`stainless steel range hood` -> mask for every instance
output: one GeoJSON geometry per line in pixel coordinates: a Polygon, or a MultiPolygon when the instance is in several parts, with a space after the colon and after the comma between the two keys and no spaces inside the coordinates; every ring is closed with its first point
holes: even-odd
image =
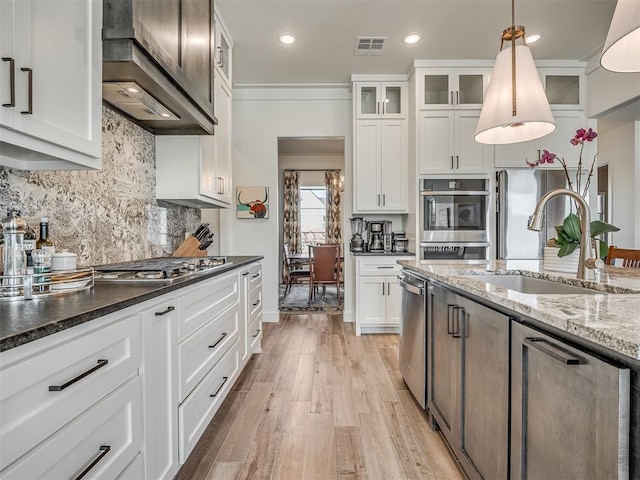
{"type": "Polygon", "coordinates": [[[116,40],[103,39],[103,62],[102,67],[103,97],[109,105],[117,108],[134,122],[156,135],[211,135],[217,122],[214,116],[206,114],[198,107],[189,98],[162,69],[157,62],[152,59],[132,39],[116,40]],[[127,91],[121,86],[131,84],[135,84],[150,102],[155,102],[160,106],[162,112],[168,112],[170,116],[149,114],[155,109],[139,107],[131,107],[134,96],[127,97],[118,92],[127,91]],[[120,94],[122,102],[115,101],[120,94]]]}

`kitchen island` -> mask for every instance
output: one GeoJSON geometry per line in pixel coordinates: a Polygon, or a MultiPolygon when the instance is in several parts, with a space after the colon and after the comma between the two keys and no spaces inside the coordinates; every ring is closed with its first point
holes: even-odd
{"type": "Polygon", "coordinates": [[[606,266],[598,283],[576,280],[573,275],[542,271],[540,262],[522,261],[494,261],[471,264],[421,264],[415,261],[399,260],[403,267],[426,278],[427,344],[427,388],[428,408],[435,426],[439,428],[469,478],[576,478],[585,479],[618,478],[639,478],[640,472],[640,271],[606,266]]]}

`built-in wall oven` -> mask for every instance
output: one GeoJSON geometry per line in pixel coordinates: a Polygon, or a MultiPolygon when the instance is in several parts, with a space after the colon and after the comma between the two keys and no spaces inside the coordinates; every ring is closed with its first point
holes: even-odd
{"type": "Polygon", "coordinates": [[[486,260],[489,243],[488,225],[490,192],[488,179],[478,178],[470,179],[448,178],[422,178],[420,182],[420,220],[421,230],[420,248],[422,261],[439,260],[486,260]]]}

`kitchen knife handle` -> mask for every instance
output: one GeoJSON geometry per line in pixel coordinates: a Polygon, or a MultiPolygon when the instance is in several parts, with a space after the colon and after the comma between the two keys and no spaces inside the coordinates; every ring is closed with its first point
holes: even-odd
{"type": "Polygon", "coordinates": [[[33,114],[33,70],[30,68],[22,67],[20,71],[27,72],[28,76],[28,109],[25,111],[21,111],[21,114],[33,114]]]}
{"type": "Polygon", "coordinates": [[[10,70],[10,76],[9,80],[10,88],[10,103],[4,103],[3,106],[6,107],[15,107],[15,60],[10,57],[2,57],[2,61],[9,62],[10,70]]]}

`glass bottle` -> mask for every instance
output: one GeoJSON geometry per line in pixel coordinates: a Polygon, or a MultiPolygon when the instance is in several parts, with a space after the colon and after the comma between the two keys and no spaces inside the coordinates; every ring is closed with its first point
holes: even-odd
{"type": "Polygon", "coordinates": [[[28,224],[25,226],[25,230],[23,246],[25,252],[26,258],[26,267],[33,267],[33,260],[31,254],[32,250],[36,249],[36,233],[28,224]]]}
{"type": "Polygon", "coordinates": [[[53,254],[55,252],[55,248],[53,242],[49,237],[49,221],[48,217],[42,217],[40,223],[40,238],[36,241],[36,249],[50,250],[50,254],[53,254]]]}
{"type": "Polygon", "coordinates": [[[3,287],[0,291],[4,296],[15,296],[20,294],[20,285],[22,285],[22,277],[26,272],[26,259],[23,245],[25,229],[25,223],[20,215],[20,211],[13,209],[8,209],[7,216],[2,221],[2,226],[4,238],[3,259],[3,275],[10,278],[3,279],[3,287]]]}

